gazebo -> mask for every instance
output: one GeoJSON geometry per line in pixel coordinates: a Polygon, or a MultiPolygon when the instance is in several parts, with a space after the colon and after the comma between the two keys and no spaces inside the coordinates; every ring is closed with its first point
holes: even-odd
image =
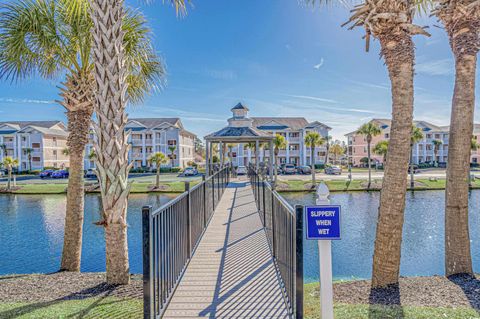
{"type": "Polygon", "coordinates": [[[273,145],[274,135],[258,130],[253,127],[253,120],[248,117],[248,113],[249,109],[241,103],[240,103],[231,109],[233,116],[228,121],[228,126],[205,137],[206,143],[206,175],[209,176],[212,163],[213,165],[213,144],[218,144],[220,149],[220,161],[223,162],[223,145],[227,143],[249,143],[254,142],[256,145],[255,149],[256,167],[259,168],[259,153],[260,143],[269,143],[269,169],[270,179],[273,180],[273,172],[274,154],[273,145]]]}

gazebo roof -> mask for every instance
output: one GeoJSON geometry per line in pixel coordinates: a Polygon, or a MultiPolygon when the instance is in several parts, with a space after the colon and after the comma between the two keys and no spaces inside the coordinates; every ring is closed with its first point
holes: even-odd
{"type": "Polygon", "coordinates": [[[240,142],[263,141],[269,141],[273,140],[274,136],[251,127],[234,127],[228,126],[218,131],[206,136],[205,139],[209,141],[231,141],[240,142]]]}
{"type": "Polygon", "coordinates": [[[238,103],[238,104],[230,110],[234,111],[232,110],[238,110],[242,109],[248,111],[249,111],[249,109],[241,103],[238,103]]]}

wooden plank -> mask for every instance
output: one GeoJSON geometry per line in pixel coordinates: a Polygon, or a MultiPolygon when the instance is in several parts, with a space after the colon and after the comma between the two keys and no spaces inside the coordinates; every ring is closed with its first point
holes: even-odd
{"type": "Polygon", "coordinates": [[[197,318],[289,318],[288,310],[283,297],[281,285],[276,273],[266,236],[261,223],[250,185],[242,182],[232,182],[226,190],[206,231],[164,315],[166,319],[197,318]]]}

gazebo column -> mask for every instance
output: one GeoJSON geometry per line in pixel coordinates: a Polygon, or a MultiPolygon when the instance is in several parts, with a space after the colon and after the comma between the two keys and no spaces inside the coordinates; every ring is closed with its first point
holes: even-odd
{"type": "Polygon", "coordinates": [[[269,171],[270,181],[273,182],[274,178],[274,166],[273,168],[274,162],[274,145],[273,140],[270,140],[269,145],[269,171]]]}
{"type": "Polygon", "coordinates": [[[258,171],[259,167],[259,150],[260,144],[258,140],[256,140],[255,153],[256,170],[258,171]]]}
{"type": "Polygon", "coordinates": [[[206,177],[208,177],[210,173],[210,143],[207,139],[206,141],[206,177]]]}
{"type": "Polygon", "coordinates": [[[219,145],[219,156],[220,154],[219,159],[221,164],[225,163],[224,162],[224,153],[223,142],[220,142],[219,145]]]}

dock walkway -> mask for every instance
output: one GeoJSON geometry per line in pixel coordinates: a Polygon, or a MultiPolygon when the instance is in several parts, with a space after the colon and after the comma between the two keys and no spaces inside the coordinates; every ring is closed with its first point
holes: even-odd
{"type": "Polygon", "coordinates": [[[199,245],[196,250],[184,275],[167,308],[163,318],[175,319],[186,318],[289,318],[287,307],[283,295],[280,281],[277,275],[265,232],[259,216],[250,184],[244,180],[233,180],[226,190],[199,245]]]}

